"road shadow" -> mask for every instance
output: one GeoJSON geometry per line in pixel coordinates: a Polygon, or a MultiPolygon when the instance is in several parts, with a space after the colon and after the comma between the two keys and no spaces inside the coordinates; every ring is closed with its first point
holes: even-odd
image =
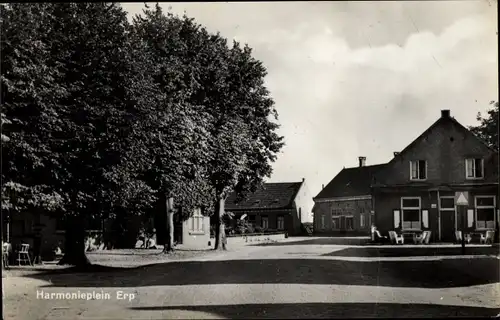
{"type": "MultiPolygon", "coordinates": [[[[87,252],[86,254],[92,256],[140,256],[153,255],[160,256],[162,255],[167,256],[163,251],[163,249],[131,249],[127,251],[109,251],[103,250],[87,252]]],[[[203,253],[215,251],[211,248],[203,249],[199,249],[179,248],[175,248],[172,253],[179,252],[184,252],[203,253]]]]}
{"type": "Polygon", "coordinates": [[[478,317],[493,317],[500,313],[500,309],[492,309],[488,308],[455,306],[428,304],[363,303],[298,303],[294,304],[250,304],[228,305],[184,306],[133,307],[129,309],[135,310],[164,311],[168,316],[168,311],[177,312],[181,311],[200,312],[209,313],[215,316],[228,319],[277,319],[330,318],[404,318],[457,317],[477,318],[478,317]]]}
{"type": "MultiPolygon", "coordinates": [[[[425,256],[458,256],[462,255],[460,247],[397,247],[391,246],[393,247],[380,247],[376,248],[366,247],[352,247],[339,250],[324,254],[321,256],[362,257],[402,257],[425,256]]],[[[497,247],[471,247],[466,248],[465,255],[493,255],[495,256],[500,254],[500,249],[497,247]]]]}
{"type": "Polygon", "coordinates": [[[48,287],[137,287],[165,285],[173,286],[182,285],[227,284],[308,284],[349,285],[434,288],[462,287],[500,282],[499,272],[500,260],[484,258],[485,259],[449,259],[438,261],[383,261],[375,262],[345,261],[318,259],[273,259],[218,261],[185,261],[154,264],[135,268],[118,268],[94,266],[85,272],[75,269],[56,270],[49,272],[29,274],[25,276],[49,282],[48,287]]]}
{"type": "Polygon", "coordinates": [[[365,245],[370,242],[370,238],[360,238],[352,237],[354,238],[344,237],[323,237],[325,238],[320,238],[294,241],[282,242],[265,243],[253,244],[250,246],[285,246],[306,245],[365,245]]]}

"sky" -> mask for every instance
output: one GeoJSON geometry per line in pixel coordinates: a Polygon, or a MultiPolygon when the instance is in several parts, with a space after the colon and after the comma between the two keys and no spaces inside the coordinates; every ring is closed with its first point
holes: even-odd
{"type": "MultiPolygon", "coordinates": [[[[286,144],[273,167],[272,182],[300,181],[304,177],[313,198],[343,167],[358,166],[358,156],[365,156],[367,165],[384,163],[392,159],[394,151],[400,151],[439,118],[441,109],[449,109],[453,117],[466,126],[477,124],[476,115],[489,109],[489,101],[498,99],[498,55],[497,2],[493,0],[459,1],[287,2],[251,2],[159,3],[163,8],[179,14],[185,13],[214,33],[218,31],[227,39],[235,39],[252,47],[255,58],[261,60],[268,70],[266,84],[275,102],[279,114],[280,134],[284,136],[286,144]]],[[[142,12],[145,3],[121,3],[131,16],[142,12]]]]}

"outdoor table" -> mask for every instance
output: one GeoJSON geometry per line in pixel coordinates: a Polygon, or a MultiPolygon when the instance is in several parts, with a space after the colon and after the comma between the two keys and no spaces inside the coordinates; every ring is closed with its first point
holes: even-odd
{"type": "Polygon", "coordinates": [[[417,235],[420,235],[424,232],[420,231],[403,231],[402,233],[404,238],[406,236],[411,236],[414,244],[417,244],[417,235]]]}
{"type": "Polygon", "coordinates": [[[469,233],[465,233],[465,238],[467,243],[468,243],[472,242],[473,238],[473,237],[480,238],[481,238],[482,235],[485,235],[485,232],[467,232],[469,233]]]}

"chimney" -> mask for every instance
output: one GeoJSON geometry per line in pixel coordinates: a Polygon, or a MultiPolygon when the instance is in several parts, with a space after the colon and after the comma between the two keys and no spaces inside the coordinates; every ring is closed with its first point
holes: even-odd
{"type": "Polygon", "coordinates": [[[394,152],[393,155],[394,153],[394,157],[395,157],[401,153],[399,152],[394,152]]]}
{"type": "Polygon", "coordinates": [[[359,157],[359,167],[364,167],[364,165],[365,167],[366,157],[359,157]]]}
{"type": "Polygon", "coordinates": [[[450,116],[450,110],[441,110],[441,118],[449,118],[450,116]]]}
{"type": "Polygon", "coordinates": [[[306,181],[305,180],[305,178],[302,178],[302,182],[306,181]]]}
{"type": "Polygon", "coordinates": [[[324,189],[324,184],[322,184],[322,189],[324,189]]]}

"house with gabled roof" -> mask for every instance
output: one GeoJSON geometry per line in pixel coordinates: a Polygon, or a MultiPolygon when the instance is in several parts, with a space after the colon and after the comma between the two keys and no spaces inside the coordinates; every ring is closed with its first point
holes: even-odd
{"type": "Polygon", "coordinates": [[[372,208],[371,183],[373,175],[384,166],[383,164],[366,166],[366,157],[359,157],[359,165],[356,167],[342,169],[319,193],[314,199],[315,204],[313,209],[314,225],[314,233],[319,234],[368,234],[370,229],[372,218],[372,208]]]}
{"type": "Polygon", "coordinates": [[[427,230],[431,231],[431,241],[455,241],[455,231],[461,230],[462,219],[457,213],[455,198],[455,192],[465,192],[469,195],[463,221],[466,233],[483,233],[489,230],[498,230],[498,204],[499,200],[498,177],[498,151],[491,148],[451,116],[449,110],[442,110],[440,118],[405,148],[394,156],[392,160],[375,173],[373,178],[371,192],[376,224],[379,230],[386,233],[391,230],[402,232],[417,232],[427,230]]]}
{"type": "Polygon", "coordinates": [[[235,193],[231,194],[226,200],[225,209],[234,214],[233,220],[244,218],[251,224],[265,230],[285,231],[290,235],[296,235],[301,233],[301,223],[306,222],[307,218],[311,211],[312,205],[311,197],[304,179],[300,182],[265,183],[255,192],[248,195],[245,199],[238,201],[235,193]]]}

